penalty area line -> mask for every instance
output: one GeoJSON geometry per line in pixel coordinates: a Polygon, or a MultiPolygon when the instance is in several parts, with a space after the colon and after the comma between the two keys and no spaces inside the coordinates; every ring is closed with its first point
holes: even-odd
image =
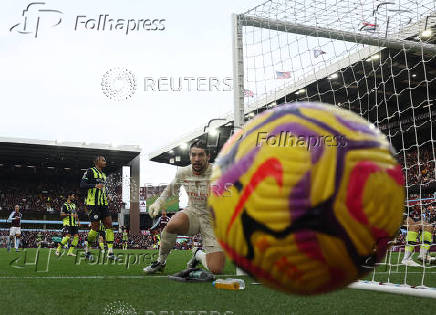
{"type": "MultiPolygon", "coordinates": [[[[160,276],[25,276],[21,277],[15,276],[0,276],[0,280],[4,279],[5,280],[9,279],[14,280],[39,279],[55,279],[53,280],[61,279],[59,280],[66,279],[145,279],[162,278],[160,279],[167,278],[167,280],[169,275],[162,275],[160,276]]],[[[220,277],[227,277],[234,276],[236,275],[220,275],[220,277]]]]}

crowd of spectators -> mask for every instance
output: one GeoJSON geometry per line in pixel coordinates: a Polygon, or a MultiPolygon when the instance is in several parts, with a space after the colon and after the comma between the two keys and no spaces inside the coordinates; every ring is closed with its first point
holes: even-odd
{"type": "MultiPolygon", "coordinates": [[[[6,189],[3,188],[0,193],[0,210],[12,210],[15,205],[19,205],[22,211],[28,211],[51,214],[54,213],[59,212],[63,204],[66,200],[66,194],[71,191],[75,193],[78,197],[81,193],[77,190],[60,189],[55,191],[39,190],[41,191],[36,190],[33,192],[26,192],[15,190],[10,188],[6,189]]],[[[79,210],[84,209],[83,201],[79,197],[75,202],[79,209],[79,210]]]]}
{"type": "MultiPolygon", "coordinates": [[[[23,175],[17,171],[8,170],[7,174],[0,174],[0,192],[0,213],[4,214],[12,211],[15,205],[19,205],[23,212],[30,212],[42,214],[59,214],[60,210],[66,199],[67,194],[73,192],[76,196],[75,204],[78,208],[79,215],[85,212],[84,202],[86,191],[80,190],[79,186],[80,182],[80,174],[72,175],[59,174],[46,177],[41,174],[39,175],[31,174],[29,181],[27,177],[19,176],[13,176],[14,172],[23,175]]],[[[109,210],[114,214],[119,213],[123,204],[122,201],[122,190],[121,175],[117,173],[108,176],[106,188],[109,200],[109,210]]]]}
{"type": "Polygon", "coordinates": [[[417,150],[416,148],[411,150],[403,151],[398,152],[396,157],[400,163],[403,167],[403,173],[406,174],[407,172],[406,184],[409,186],[416,184],[426,184],[430,182],[435,180],[435,154],[432,150],[431,146],[426,147],[422,147],[417,150]]]}
{"type": "MultiPolygon", "coordinates": [[[[396,156],[398,160],[401,164],[406,181],[406,186],[410,188],[415,187],[414,191],[419,191],[419,187],[430,183],[436,180],[435,175],[435,153],[430,145],[417,148],[404,151],[399,151],[396,156]]],[[[413,212],[425,222],[430,220],[436,213],[435,201],[436,193],[410,193],[414,190],[409,190],[408,200],[406,204],[404,216],[406,217],[408,214],[413,212]]],[[[407,227],[405,224],[402,228],[402,233],[396,238],[396,243],[400,245],[405,245],[405,236],[407,232],[407,227]]]]}
{"type": "MultiPolygon", "coordinates": [[[[21,244],[22,248],[35,248],[39,245],[37,243],[39,233],[41,240],[41,247],[46,248],[55,248],[62,237],[63,236],[61,231],[46,230],[38,230],[33,231],[22,231],[21,244]]],[[[158,233],[148,233],[145,230],[143,234],[134,236],[130,235],[129,237],[128,246],[129,249],[158,249],[159,242],[158,233]]],[[[176,243],[175,249],[182,249],[186,250],[191,249],[193,245],[197,246],[201,245],[201,239],[199,235],[192,238],[186,238],[181,242],[176,243]]],[[[114,248],[122,248],[122,234],[116,231],[114,236],[114,248]]],[[[0,230],[0,247],[6,247],[6,241],[9,231],[5,229],[6,230],[0,230]]],[[[88,232],[79,232],[79,242],[77,248],[84,248],[84,244],[87,237],[88,232]]]]}
{"type": "MultiPolygon", "coordinates": [[[[79,215],[85,215],[84,198],[85,192],[79,190],[80,178],[78,174],[59,173],[51,174],[37,174],[36,170],[31,170],[34,176],[29,176],[29,170],[9,169],[0,178],[0,214],[2,218],[8,215],[16,204],[20,205],[23,214],[34,212],[42,220],[41,214],[57,215],[66,199],[66,194],[73,191],[76,195],[76,204],[78,208],[79,215]]],[[[435,154],[431,146],[426,146],[398,152],[396,157],[403,167],[403,171],[406,176],[406,184],[409,188],[414,185],[427,184],[435,180],[435,154]]],[[[423,194],[409,194],[405,210],[405,215],[412,210],[416,211],[424,221],[436,216],[435,193],[423,194]]],[[[122,205],[121,174],[113,174],[108,177],[107,185],[110,202],[110,211],[114,214],[119,213],[122,205]]],[[[152,249],[157,248],[159,240],[158,236],[159,230],[150,232],[146,231],[140,235],[129,237],[129,248],[152,249]]],[[[176,249],[189,249],[202,243],[198,235],[177,242],[176,249]]],[[[43,246],[54,247],[53,237],[62,237],[61,233],[57,231],[41,231],[43,246]]],[[[23,231],[22,240],[24,247],[36,247],[37,231],[23,231]]],[[[114,248],[121,248],[122,240],[122,233],[115,233],[114,248]]],[[[83,246],[87,233],[80,233],[79,248],[83,246]]],[[[405,240],[404,233],[397,237],[397,243],[404,244],[405,240]]],[[[8,230],[1,230],[0,235],[0,240],[5,238],[8,234],[8,230]]]]}

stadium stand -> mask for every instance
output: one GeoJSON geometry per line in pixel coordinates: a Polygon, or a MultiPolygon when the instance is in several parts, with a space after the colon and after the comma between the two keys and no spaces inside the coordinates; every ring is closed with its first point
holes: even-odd
{"type": "MultiPolygon", "coordinates": [[[[92,166],[95,155],[104,155],[108,162],[105,172],[107,176],[107,190],[110,201],[109,206],[114,222],[118,222],[119,213],[124,205],[122,201],[122,167],[132,165],[132,161],[136,160],[135,171],[139,177],[139,159],[140,149],[136,146],[122,146],[115,148],[109,145],[76,143],[62,143],[36,140],[0,138],[0,149],[1,153],[0,162],[0,232],[4,233],[10,226],[5,222],[15,205],[19,205],[23,216],[22,225],[24,242],[30,246],[34,246],[33,238],[38,231],[25,231],[30,230],[40,230],[53,236],[57,236],[61,227],[59,213],[68,193],[73,191],[76,195],[75,203],[78,207],[79,220],[84,223],[88,220],[84,203],[84,193],[79,187],[81,178],[86,169],[92,166]]],[[[139,216],[138,196],[131,192],[131,204],[139,216]]],[[[139,232],[139,218],[131,215],[137,225],[136,228],[139,232]]]]}

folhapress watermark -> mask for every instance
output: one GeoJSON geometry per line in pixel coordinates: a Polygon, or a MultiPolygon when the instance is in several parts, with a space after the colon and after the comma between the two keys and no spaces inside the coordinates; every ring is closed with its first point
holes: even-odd
{"type": "Polygon", "coordinates": [[[339,135],[308,135],[310,136],[302,135],[297,136],[293,133],[289,131],[282,131],[277,134],[272,134],[265,132],[261,131],[257,133],[256,144],[257,147],[264,145],[272,147],[305,147],[308,151],[312,148],[320,147],[324,146],[345,147],[347,144],[347,140],[345,136],[339,135]]]}
{"type": "Polygon", "coordinates": [[[113,17],[108,14],[101,14],[97,17],[91,18],[85,15],[79,15],[76,17],[74,29],[76,31],[92,31],[107,32],[111,31],[124,33],[127,35],[132,32],[147,31],[161,31],[165,30],[165,23],[166,19],[156,18],[151,19],[149,18],[117,18],[113,17]]]}
{"type": "Polygon", "coordinates": [[[115,260],[109,260],[106,254],[101,251],[99,251],[97,255],[93,256],[93,260],[87,260],[84,250],[77,250],[76,254],[76,258],[74,262],[75,265],[79,265],[83,264],[90,265],[115,265],[122,266],[126,269],[128,269],[132,266],[137,265],[147,265],[154,261],[158,258],[158,253],[118,253],[115,255],[117,259],[115,260]]]}
{"type": "Polygon", "coordinates": [[[22,21],[14,25],[10,28],[10,32],[14,31],[24,35],[32,35],[37,38],[41,28],[45,28],[54,27],[58,26],[62,21],[63,12],[59,10],[50,8],[45,6],[47,4],[44,2],[30,2],[22,12],[22,21]]]}
{"type": "MultiPolygon", "coordinates": [[[[109,260],[107,256],[101,250],[97,253],[92,261],[87,260],[85,256],[85,251],[81,249],[76,251],[76,256],[75,260],[68,260],[67,263],[74,265],[81,265],[85,264],[90,265],[115,265],[124,267],[126,270],[133,266],[148,265],[153,261],[157,260],[158,254],[156,253],[116,253],[116,260],[109,260]]],[[[45,273],[49,272],[50,264],[52,260],[59,260],[63,258],[63,254],[59,257],[55,255],[56,248],[51,248],[47,250],[43,250],[38,248],[35,252],[26,249],[17,257],[10,261],[9,266],[14,269],[31,270],[40,273],[45,273]]]]}
{"type": "Polygon", "coordinates": [[[48,29],[58,26],[62,23],[62,27],[67,27],[76,32],[99,32],[123,34],[127,36],[132,33],[147,32],[157,32],[166,30],[166,18],[158,17],[124,17],[114,16],[110,14],[100,14],[97,16],[90,16],[83,13],[74,15],[74,18],[66,18],[65,16],[68,12],[60,10],[47,5],[46,2],[30,2],[21,12],[21,21],[10,27],[10,32],[16,32],[23,35],[30,35],[37,38],[42,30],[48,31],[48,29]]]}
{"type": "Polygon", "coordinates": [[[23,251],[19,256],[10,261],[9,266],[16,269],[24,269],[28,270],[31,269],[35,272],[48,272],[51,259],[53,259],[57,256],[54,256],[55,249],[50,249],[47,251],[43,251],[39,248],[33,253],[31,253],[25,249],[23,251]]]}

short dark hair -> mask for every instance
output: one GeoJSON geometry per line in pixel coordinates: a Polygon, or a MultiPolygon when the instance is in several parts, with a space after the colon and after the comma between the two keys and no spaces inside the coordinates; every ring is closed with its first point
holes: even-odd
{"type": "Polygon", "coordinates": [[[195,140],[190,146],[189,153],[191,152],[192,148],[199,148],[204,150],[207,155],[209,155],[210,154],[209,149],[207,146],[206,142],[202,140],[195,140]]]}
{"type": "Polygon", "coordinates": [[[102,156],[104,159],[104,156],[100,155],[96,155],[94,159],[94,163],[95,165],[102,156]]]}
{"type": "Polygon", "coordinates": [[[68,192],[67,195],[67,197],[74,195],[75,195],[75,192],[68,192]]]}

